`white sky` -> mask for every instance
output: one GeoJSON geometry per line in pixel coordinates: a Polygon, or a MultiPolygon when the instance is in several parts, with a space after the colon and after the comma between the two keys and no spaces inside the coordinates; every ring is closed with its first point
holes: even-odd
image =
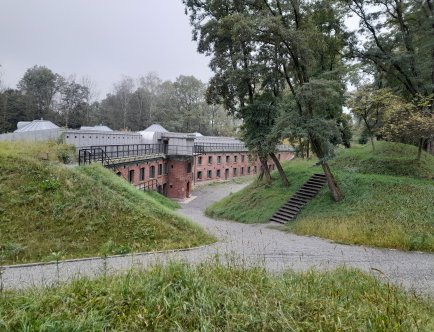
{"type": "Polygon", "coordinates": [[[0,0],[0,63],[5,85],[14,88],[27,69],[35,65],[43,65],[64,76],[75,74],[79,77],[88,76],[96,83],[102,99],[112,88],[114,83],[126,75],[136,78],[154,70],[162,79],[174,80],[180,75],[193,75],[206,82],[211,76],[211,71],[208,67],[208,58],[196,52],[196,43],[192,42],[191,28],[181,0],[0,0]]]}

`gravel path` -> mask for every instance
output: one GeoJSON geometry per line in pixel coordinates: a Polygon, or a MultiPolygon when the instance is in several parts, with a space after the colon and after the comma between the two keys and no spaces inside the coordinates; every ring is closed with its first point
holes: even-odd
{"type": "Polygon", "coordinates": [[[279,230],[274,225],[266,224],[247,225],[228,221],[216,221],[204,216],[203,211],[210,204],[242,188],[247,184],[226,183],[198,188],[194,193],[197,198],[182,206],[179,213],[192,219],[218,238],[218,242],[212,245],[190,250],[147,254],[137,254],[129,256],[74,261],[55,264],[5,268],[2,273],[1,281],[6,289],[48,285],[61,281],[66,281],[82,276],[92,276],[126,270],[132,267],[143,267],[174,260],[182,260],[192,263],[216,259],[229,260],[233,263],[247,266],[254,265],[265,266],[269,271],[277,272],[285,269],[304,270],[311,268],[322,269],[331,269],[341,265],[355,267],[411,290],[434,297],[434,254],[411,252],[336,244],[329,241],[313,237],[298,236],[279,230]]]}

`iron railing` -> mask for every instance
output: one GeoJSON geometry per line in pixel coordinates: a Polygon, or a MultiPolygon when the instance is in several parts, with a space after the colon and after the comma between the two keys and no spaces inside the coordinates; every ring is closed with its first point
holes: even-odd
{"type": "Polygon", "coordinates": [[[90,149],[95,148],[99,148],[103,149],[107,156],[113,159],[125,158],[126,157],[146,155],[157,154],[167,154],[167,145],[160,143],[157,144],[139,144],[117,145],[93,146],[90,147],[90,149]]]}
{"type": "Polygon", "coordinates": [[[80,149],[79,152],[79,157],[78,159],[79,165],[90,164],[93,162],[97,162],[102,164],[103,166],[108,167],[112,167],[113,163],[112,159],[108,156],[104,150],[104,149],[98,147],[94,147],[92,148],[84,149],[80,149]]]}
{"type": "Polygon", "coordinates": [[[79,149],[79,155],[78,159],[79,165],[85,164],[89,164],[93,162],[98,162],[107,167],[112,167],[120,162],[124,159],[129,157],[148,156],[167,153],[167,146],[163,144],[132,144],[128,145],[117,145],[97,146],[93,146],[86,148],[79,149]]]}
{"type": "Polygon", "coordinates": [[[194,145],[194,152],[197,154],[205,153],[218,152],[248,152],[248,148],[243,144],[237,144],[217,143],[198,143],[194,145]]]}
{"type": "MultiPolygon", "coordinates": [[[[229,143],[196,143],[194,146],[194,153],[199,154],[205,153],[226,152],[247,152],[249,151],[245,144],[241,143],[227,144],[229,143]]],[[[276,151],[295,151],[290,145],[281,144],[276,146],[276,151]]]]}
{"type": "Polygon", "coordinates": [[[151,179],[141,185],[141,187],[144,191],[157,190],[159,184],[157,179],[151,179]]]}

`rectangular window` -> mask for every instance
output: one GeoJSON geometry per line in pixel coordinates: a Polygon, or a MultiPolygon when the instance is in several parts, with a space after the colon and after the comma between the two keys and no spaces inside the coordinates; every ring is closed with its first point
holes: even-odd
{"type": "Polygon", "coordinates": [[[208,159],[208,164],[211,164],[212,162],[212,156],[209,156],[208,159]]]}
{"type": "Polygon", "coordinates": [[[128,177],[128,179],[130,183],[134,182],[134,170],[129,170],[128,177]]]}
{"type": "Polygon", "coordinates": [[[238,156],[234,156],[234,163],[237,163],[237,160],[238,156]]]}
{"type": "Polygon", "coordinates": [[[254,166],[254,173],[258,172],[257,171],[257,166],[254,166]]]}
{"type": "Polygon", "coordinates": [[[151,178],[155,178],[155,166],[151,166],[150,168],[150,172],[149,177],[151,178]]]}
{"type": "Polygon", "coordinates": [[[230,161],[230,156],[226,156],[226,163],[229,163],[230,161]]]}
{"type": "Polygon", "coordinates": [[[247,173],[250,174],[251,173],[251,169],[250,165],[247,169],[247,173]]]}
{"type": "Polygon", "coordinates": [[[244,175],[244,167],[241,167],[241,175],[244,175]]]}
{"type": "Polygon", "coordinates": [[[198,157],[198,165],[201,165],[202,163],[202,157],[198,157]]]}
{"type": "Polygon", "coordinates": [[[220,164],[221,162],[221,156],[217,156],[217,163],[220,164]]]}
{"type": "Polygon", "coordinates": [[[242,155],[241,157],[241,161],[244,162],[245,160],[245,155],[242,155]]]}
{"type": "Polygon", "coordinates": [[[207,173],[207,177],[210,178],[212,177],[212,170],[208,170],[207,173]]]}
{"type": "Polygon", "coordinates": [[[191,162],[188,162],[187,164],[187,168],[186,173],[188,173],[188,174],[192,172],[192,166],[191,162]]]}
{"type": "Polygon", "coordinates": [[[236,176],[237,176],[237,168],[234,168],[233,171],[233,175],[236,176]]]}
{"type": "Polygon", "coordinates": [[[197,179],[202,179],[202,171],[198,171],[197,174],[197,179]]]}
{"type": "Polygon", "coordinates": [[[221,175],[220,170],[217,170],[216,173],[216,177],[220,177],[221,175]]]}
{"type": "Polygon", "coordinates": [[[168,170],[167,163],[164,163],[163,166],[163,172],[164,174],[168,174],[168,170]]]}
{"type": "Polygon", "coordinates": [[[145,168],[141,167],[143,168],[140,168],[140,181],[144,181],[145,175],[145,168]]]}
{"type": "Polygon", "coordinates": [[[160,164],[158,166],[158,174],[159,176],[162,175],[163,170],[163,166],[164,165],[160,164]]]}
{"type": "Polygon", "coordinates": [[[278,160],[280,160],[281,156],[282,155],[278,154],[278,160]]]}

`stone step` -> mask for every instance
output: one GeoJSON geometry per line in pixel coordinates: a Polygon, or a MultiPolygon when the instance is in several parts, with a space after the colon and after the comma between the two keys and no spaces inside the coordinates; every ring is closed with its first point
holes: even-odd
{"type": "Polygon", "coordinates": [[[311,193],[315,195],[319,192],[319,189],[317,188],[313,189],[303,186],[304,187],[300,188],[299,192],[302,192],[311,193]]]}
{"type": "Polygon", "coordinates": [[[305,187],[320,188],[322,188],[324,185],[324,183],[310,182],[312,183],[307,182],[302,186],[305,187]]]}
{"type": "Polygon", "coordinates": [[[301,189],[295,194],[297,195],[307,197],[308,201],[309,200],[313,197],[314,197],[316,193],[314,193],[301,189]]]}
{"type": "Polygon", "coordinates": [[[298,204],[302,206],[305,204],[305,201],[299,199],[294,196],[285,204],[298,204]]]}
{"type": "Polygon", "coordinates": [[[289,219],[294,217],[297,213],[293,212],[291,213],[280,210],[273,215],[275,216],[281,217],[289,219]]]}
{"type": "Polygon", "coordinates": [[[324,186],[326,182],[326,177],[322,174],[313,174],[303,185],[279,210],[270,218],[270,222],[277,222],[283,224],[285,224],[292,220],[294,220],[299,212],[303,207],[306,203],[313,199],[324,186]]]}
{"type": "Polygon", "coordinates": [[[284,210],[285,211],[298,213],[300,211],[301,207],[293,205],[287,206],[288,205],[283,205],[285,206],[282,206],[280,210],[284,210]]]}
{"type": "Polygon", "coordinates": [[[288,222],[288,220],[282,219],[277,217],[273,217],[269,220],[271,221],[283,224],[287,224],[288,222]]]}

